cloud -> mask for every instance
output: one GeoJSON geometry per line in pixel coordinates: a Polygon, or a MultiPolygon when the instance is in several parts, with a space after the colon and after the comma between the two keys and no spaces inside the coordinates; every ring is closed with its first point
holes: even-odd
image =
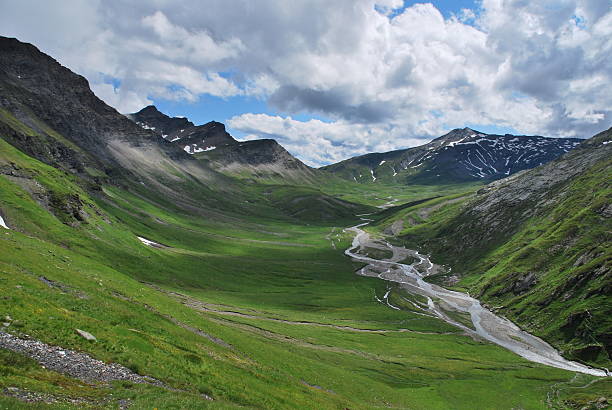
{"type": "Polygon", "coordinates": [[[236,116],[232,121],[255,135],[274,135],[294,145],[292,149],[315,163],[360,153],[366,149],[381,150],[414,142],[466,124],[489,124],[542,135],[587,137],[612,125],[612,95],[607,90],[612,79],[612,12],[605,1],[591,0],[481,0],[476,8],[459,10],[456,16],[446,18],[431,4],[416,4],[404,8],[400,0],[297,0],[289,2],[277,0],[234,0],[136,2],[125,0],[88,1],[66,0],[61,5],[31,0],[4,3],[0,21],[0,33],[32,42],[72,69],[86,76],[99,96],[125,113],[160,98],[194,102],[204,93],[222,98],[246,96],[262,99],[284,116],[236,116]],[[293,141],[288,131],[306,134],[331,153],[317,156],[313,149],[293,141]],[[300,114],[327,118],[329,122],[296,121],[289,116],[300,114]],[[286,128],[270,124],[288,123],[286,128]],[[352,145],[356,139],[364,145],[352,145]]]}
{"type": "Polygon", "coordinates": [[[347,88],[334,88],[327,90],[306,89],[291,85],[284,85],[277,88],[273,94],[269,97],[268,102],[273,106],[285,112],[297,112],[304,111],[331,116],[357,122],[381,122],[390,118],[392,114],[384,105],[371,102],[352,102],[351,90],[347,88]]]}
{"type": "Polygon", "coordinates": [[[374,126],[341,121],[327,122],[316,119],[301,121],[288,117],[275,116],[264,114],[253,114],[249,113],[233,117],[228,122],[229,127],[247,134],[245,139],[264,138],[272,138],[277,140],[290,152],[308,164],[314,166],[319,166],[339,161],[348,157],[376,151],[387,151],[421,144],[425,142],[427,138],[409,137],[403,136],[400,130],[388,124],[374,126]]]}

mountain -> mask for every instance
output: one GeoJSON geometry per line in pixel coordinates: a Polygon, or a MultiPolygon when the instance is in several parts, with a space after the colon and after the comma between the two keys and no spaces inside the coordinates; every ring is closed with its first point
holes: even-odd
{"type": "Polygon", "coordinates": [[[137,113],[130,114],[126,115],[144,129],[152,131],[161,137],[171,142],[185,150],[188,154],[193,154],[209,150],[228,145],[234,145],[238,143],[230,134],[226,132],[225,127],[222,123],[212,121],[203,125],[197,126],[185,118],[174,117],[170,117],[162,113],[154,106],[147,106],[137,113]]]}
{"type": "Polygon", "coordinates": [[[182,158],[174,147],[158,144],[155,135],[137,126],[95,96],[90,89],[86,79],[72,72],[50,57],[42,53],[32,45],[10,38],[0,37],[0,114],[4,120],[2,126],[7,139],[24,152],[45,162],[82,174],[97,176],[105,173],[105,169],[115,167],[121,162],[130,165],[122,159],[121,151],[136,147],[142,150],[149,149],[163,152],[173,158],[182,158]],[[24,124],[28,129],[20,127],[19,123],[24,124]]]}
{"type": "MultiPolygon", "coordinates": [[[[606,302],[600,293],[601,274],[579,275],[605,265],[608,205],[608,172],[598,161],[587,164],[565,182],[571,189],[560,192],[558,208],[549,208],[546,201],[530,220],[531,205],[547,190],[536,191],[524,205],[519,198],[509,206],[520,212],[516,215],[492,213],[517,230],[500,231],[511,252],[526,247],[530,252],[519,261],[490,253],[493,239],[478,245],[470,229],[492,230],[495,218],[485,218],[487,229],[469,220],[453,220],[467,203],[464,184],[451,187],[396,186],[357,184],[314,169],[315,184],[290,183],[286,170],[296,163],[271,140],[229,143],[209,151],[189,153],[163,136],[161,122],[146,129],[97,99],[84,80],[32,46],[12,39],[0,38],[0,408],[315,408],[319,409],[416,408],[486,408],[603,407],[609,381],[529,361],[495,344],[468,337],[463,330],[413,306],[427,307],[427,300],[400,293],[378,278],[357,275],[365,267],[344,256],[354,239],[347,227],[362,223],[362,218],[401,218],[418,207],[444,207],[419,213],[396,240],[424,239],[422,244],[446,246],[465,282],[476,294],[497,272],[477,277],[487,265],[461,265],[461,253],[439,235],[442,230],[458,241],[464,234],[468,261],[500,261],[503,274],[519,275],[521,286],[508,288],[511,294],[525,288],[525,302],[502,295],[508,315],[532,302],[529,272],[537,272],[536,286],[589,285],[587,293],[560,297],[542,309],[542,319],[555,325],[568,312],[581,313],[564,331],[568,335],[593,335],[589,349],[601,342],[608,320],[600,309],[606,302]],[[536,234],[549,228],[532,219],[541,214],[555,219],[553,224],[569,231],[557,248],[515,237],[528,225],[536,234]],[[532,257],[533,248],[555,250],[554,269],[566,258],[580,270],[577,276],[543,277],[549,262],[532,257]],[[281,175],[267,180],[252,171],[278,162],[284,160],[281,175]],[[409,203],[375,214],[377,206],[391,197],[409,203]],[[241,173],[220,170],[223,163],[252,167],[241,173]],[[457,223],[466,223],[466,232],[454,232],[457,223]],[[469,253],[480,245],[488,254],[469,253]],[[552,307],[560,314],[551,320],[552,307]]],[[[387,246],[365,250],[374,257],[389,255],[387,246]]],[[[180,118],[167,127],[175,132],[190,124],[180,118]]],[[[489,186],[475,197],[487,197],[497,186],[489,186]]],[[[214,134],[228,141],[221,126],[215,126],[214,134]]],[[[483,299],[497,297],[482,288],[483,299]]],[[[532,317],[540,321],[540,313],[531,308],[532,317]]]]}
{"type": "Polygon", "coordinates": [[[437,262],[450,266],[450,271],[431,279],[465,289],[528,330],[554,342],[568,357],[609,367],[612,355],[612,325],[609,298],[612,287],[612,239],[609,234],[612,227],[612,192],[610,188],[612,177],[612,128],[585,141],[566,154],[542,166],[496,181],[477,191],[475,195],[450,199],[438,199],[397,213],[379,222],[381,229],[394,232],[404,243],[427,250],[437,262]]]}
{"type": "Polygon", "coordinates": [[[494,135],[482,133],[469,128],[454,130],[422,146],[383,153],[367,154],[321,168],[356,182],[406,184],[414,183],[423,184],[436,184],[457,182],[488,181],[505,177],[519,171],[532,168],[550,161],[576,147],[582,140],[574,138],[548,138],[537,136],[494,135]]]}
{"type": "Polygon", "coordinates": [[[216,170],[227,175],[267,182],[314,183],[321,172],[307,166],[292,155],[273,139],[268,139],[245,141],[236,141],[226,130],[224,124],[214,121],[202,125],[196,126],[185,118],[170,117],[162,113],[154,106],[149,106],[136,113],[127,116],[144,129],[150,130],[171,143],[180,147],[186,152],[194,155],[197,159],[205,161],[216,170]]]}
{"type": "MultiPolygon", "coordinates": [[[[174,206],[208,216],[215,210],[233,210],[243,215],[270,212],[250,205],[254,198],[246,198],[242,182],[214,169],[211,161],[199,159],[200,145],[204,139],[218,145],[219,152],[225,152],[226,146],[233,146],[239,154],[231,157],[246,160],[252,157],[252,168],[270,170],[266,178],[274,171],[274,183],[303,182],[313,171],[282,149],[266,142],[239,143],[228,134],[222,123],[212,122],[198,127],[184,119],[171,119],[150,106],[134,116],[142,115],[142,120],[152,121],[154,125],[139,124],[107,105],[92,92],[86,79],[64,67],[32,45],[10,38],[0,37],[0,131],[6,141],[26,154],[47,164],[77,175],[80,184],[99,193],[105,183],[128,188],[151,199],[161,196],[174,206]],[[189,145],[163,138],[164,133],[180,134],[185,125],[184,139],[189,145]],[[257,151],[263,145],[262,155],[257,151]],[[284,165],[293,166],[285,171],[284,165]]],[[[338,209],[331,209],[327,201],[322,207],[326,215],[351,215],[354,209],[363,210],[363,206],[346,202],[333,204],[338,209]]],[[[75,206],[78,201],[67,198],[62,199],[59,208],[75,206]],[[75,202],[69,206],[64,201],[75,202]]],[[[258,191],[260,203],[278,209],[278,205],[269,201],[258,191]]],[[[314,197],[327,197],[315,188],[309,193],[314,197]]],[[[45,196],[47,203],[52,195],[49,191],[45,196]]],[[[225,163],[222,157],[213,164],[225,163]]]]}

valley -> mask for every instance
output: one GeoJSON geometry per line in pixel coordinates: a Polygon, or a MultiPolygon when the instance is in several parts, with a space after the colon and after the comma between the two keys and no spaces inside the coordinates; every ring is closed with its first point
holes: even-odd
{"type": "MultiPolygon", "coordinates": [[[[347,177],[345,164],[315,169],[298,160],[274,140],[237,141],[217,121],[198,126],[186,119],[168,117],[152,106],[125,117],[96,97],[86,81],[28,43],[2,37],[0,41],[0,378],[0,408],[342,408],[497,409],[590,408],[611,396],[609,344],[610,318],[610,129],[587,140],[526,138],[532,143],[509,147],[533,160],[503,172],[466,177],[460,161],[444,160],[446,176],[437,182],[415,174],[381,175],[366,182],[347,177]]],[[[445,145],[438,157],[463,155],[474,130],[455,130],[435,144],[445,145]]],[[[484,135],[480,151],[515,137],[484,135]]],[[[421,156],[428,145],[412,149],[421,156]]]]}

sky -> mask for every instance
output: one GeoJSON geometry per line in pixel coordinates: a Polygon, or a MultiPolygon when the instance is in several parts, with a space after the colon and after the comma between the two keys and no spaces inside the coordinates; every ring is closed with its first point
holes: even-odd
{"type": "Polygon", "coordinates": [[[293,154],[311,166],[320,166],[369,152],[380,152],[420,145],[455,128],[469,127],[485,132],[586,138],[612,126],[612,2],[608,0],[450,0],[425,3],[397,0],[152,0],[148,1],[124,0],[0,0],[0,34],[32,43],[64,65],[87,78],[95,94],[122,113],[134,112],[152,103],[170,116],[186,116],[198,125],[213,120],[224,122],[231,134],[240,139],[275,138],[293,154]]]}

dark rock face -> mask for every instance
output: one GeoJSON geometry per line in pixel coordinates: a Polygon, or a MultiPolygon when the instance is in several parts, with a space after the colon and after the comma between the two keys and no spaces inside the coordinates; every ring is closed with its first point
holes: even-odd
{"type": "Polygon", "coordinates": [[[299,173],[303,177],[312,178],[316,171],[307,166],[292,155],[273,139],[266,139],[247,141],[236,141],[226,130],[224,124],[214,121],[198,126],[184,118],[172,118],[162,113],[153,106],[149,106],[136,113],[127,116],[141,127],[157,134],[173,145],[178,146],[190,154],[195,154],[196,158],[207,161],[214,168],[222,172],[237,173],[245,172],[262,176],[281,176],[291,174],[294,179],[299,173]]]}
{"type": "MultiPolygon", "coordinates": [[[[338,173],[351,179],[360,180],[353,168],[366,168],[365,174],[369,174],[381,181],[401,181],[416,183],[461,182],[483,180],[493,180],[502,178],[522,170],[530,169],[548,162],[576,147],[583,140],[572,138],[548,138],[536,136],[493,135],[479,132],[468,128],[454,130],[420,147],[383,153],[369,154],[322,168],[329,171],[338,173]]],[[[359,175],[363,178],[364,172],[360,170],[359,175]]]]}
{"type": "Polygon", "coordinates": [[[139,112],[126,115],[141,127],[150,129],[161,135],[169,135],[173,134],[181,129],[186,129],[194,126],[194,124],[185,118],[174,117],[170,117],[162,113],[154,106],[151,105],[144,108],[139,112]]]}
{"type": "Polygon", "coordinates": [[[273,139],[256,140],[241,142],[225,150],[225,161],[229,163],[233,162],[246,163],[253,165],[271,164],[272,163],[278,164],[289,169],[296,169],[305,165],[295,158],[273,139]]]}
{"type": "Polygon", "coordinates": [[[537,281],[537,275],[533,272],[529,272],[526,276],[519,278],[519,280],[513,284],[512,288],[512,292],[516,295],[522,294],[530,289],[535,285],[537,281]]]}
{"type": "Polygon", "coordinates": [[[154,106],[149,106],[136,113],[130,114],[127,116],[144,129],[151,131],[185,150],[187,153],[192,154],[214,149],[223,146],[236,144],[237,142],[225,129],[224,124],[214,121],[198,126],[196,126],[185,118],[174,117],[170,117],[162,113],[154,106]]]}
{"type": "MultiPolygon", "coordinates": [[[[0,37],[0,107],[11,113],[38,133],[61,139],[54,135],[54,131],[74,143],[73,151],[83,150],[105,155],[105,141],[116,138],[146,141],[151,140],[154,136],[138,127],[94,95],[85,78],[72,72],[50,57],[42,53],[33,45],[22,43],[15,39],[0,37]]],[[[27,144],[23,143],[21,148],[28,152],[27,144]]]]}

